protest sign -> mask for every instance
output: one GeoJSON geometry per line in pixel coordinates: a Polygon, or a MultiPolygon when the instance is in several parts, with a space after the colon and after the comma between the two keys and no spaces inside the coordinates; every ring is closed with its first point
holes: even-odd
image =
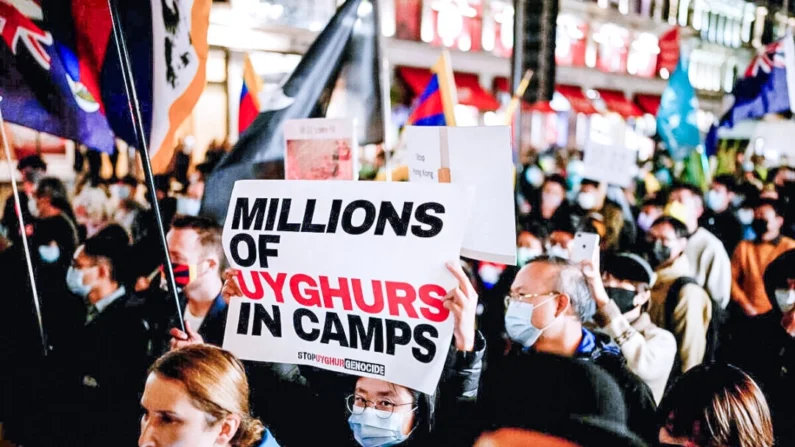
{"type": "Polygon", "coordinates": [[[428,127],[414,126],[405,129],[404,143],[407,149],[410,182],[439,183],[438,169],[449,166],[450,181],[454,184],[475,186],[475,197],[473,206],[478,212],[473,214],[461,250],[462,256],[485,261],[512,265],[516,263],[515,216],[510,126],[464,127],[428,127]]]}
{"type": "Polygon", "coordinates": [[[244,296],[230,301],[223,347],[246,360],[310,365],[339,372],[382,379],[428,393],[434,392],[450,346],[454,319],[443,305],[443,298],[457,283],[445,267],[445,262],[457,260],[468,219],[471,191],[452,184],[425,185],[404,183],[377,183],[260,180],[235,182],[222,237],[227,260],[240,272],[238,279],[244,296]]]}
{"type": "Polygon", "coordinates": [[[625,187],[629,186],[637,172],[637,151],[619,146],[610,146],[597,143],[592,140],[588,144],[585,150],[583,161],[585,169],[583,177],[589,179],[625,187]]]}
{"type": "Polygon", "coordinates": [[[285,175],[287,180],[353,180],[357,179],[356,160],[357,146],[353,134],[353,121],[344,119],[302,119],[286,121],[284,125],[285,145],[285,175]]]}

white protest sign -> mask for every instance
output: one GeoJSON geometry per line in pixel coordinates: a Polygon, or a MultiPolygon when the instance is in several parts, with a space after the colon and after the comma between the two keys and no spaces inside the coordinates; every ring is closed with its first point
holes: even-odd
{"type": "Polygon", "coordinates": [[[445,262],[457,260],[468,217],[471,192],[460,186],[446,184],[432,185],[375,182],[246,180],[235,182],[223,235],[224,250],[231,265],[242,272],[238,277],[244,297],[231,300],[223,347],[243,359],[268,362],[303,364],[345,373],[382,379],[427,393],[435,392],[452,339],[453,317],[443,305],[444,295],[457,284],[445,267],[445,262]]]}
{"type": "Polygon", "coordinates": [[[509,126],[466,127],[431,127],[413,126],[405,129],[404,141],[408,152],[409,177],[411,182],[438,182],[438,170],[445,164],[442,158],[444,153],[443,146],[447,144],[451,183],[475,186],[475,199],[473,205],[473,212],[461,251],[462,256],[480,260],[512,265],[516,263],[515,215],[513,184],[511,136],[509,126]]]}
{"type": "Polygon", "coordinates": [[[589,179],[625,187],[629,186],[633,180],[637,172],[637,151],[617,146],[610,146],[590,141],[585,150],[583,161],[585,169],[583,177],[589,179]]]}

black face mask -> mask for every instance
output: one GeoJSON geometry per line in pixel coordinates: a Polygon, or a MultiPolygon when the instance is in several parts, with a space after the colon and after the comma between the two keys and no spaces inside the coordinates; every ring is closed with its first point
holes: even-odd
{"type": "Polygon", "coordinates": [[[655,267],[669,260],[671,256],[672,251],[671,247],[665,246],[661,241],[657,241],[649,248],[649,262],[655,267]]]}
{"type": "Polygon", "coordinates": [[[634,300],[636,295],[636,291],[613,287],[606,287],[605,289],[610,299],[614,301],[622,314],[630,311],[635,308],[634,300]]]}
{"type": "Polygon", "coordinates": [[[751,227],[756,235],[760,238],[768,231],[768,224],[767,220],[763,219],[754,219],[751,225],[751,227]]]}

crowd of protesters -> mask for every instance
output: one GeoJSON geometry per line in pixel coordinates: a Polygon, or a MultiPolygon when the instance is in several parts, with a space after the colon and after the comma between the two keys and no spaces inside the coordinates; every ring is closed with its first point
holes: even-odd
{"type": "Polygon", "coordinates": [[[459,283],[443,300],[454,321],[454,335],[437,391],[432,396],[385,380],[352,376],[307,366],[241,361],[222,349],[229,300],[241,294],[233,271],[227,270],[219,225],[199,215],[205,179],[219,158],[213,151],[207,161],[191,169],[182,161],[170,175],[156,176],[153,194],[134,176],[108,180],[89,174],[70,187],[47,173],[47,166],[38,156],[20,160],[20,212],[26,225],[20,227],[12,196],[4,207],[0,270],[4,289],[0,318],[0,442],[18,446],[264,446],[357,445],[368,446],[640,446],[761,447],[795,445],[795,225],[795,169],[783,165],[766,171],[762,162],[717,176],[707,186],[678,183],[670,165],[652,162],[640,167],[636,183],[625,189],[582,178],[582,161],[535,153],[516,173],[517,266],[460,259],[445,266],[459,283]],[[158,201],[179,294],[179,309],[167,290],[162,267],[163,257],[149,196],[158,201]],[[576,232],[598,233],[601,242],[599,260],[571,262],[576,232]],[[23,235],[27,236],[45,334],[42,341],[25,260],[23,235]]]}

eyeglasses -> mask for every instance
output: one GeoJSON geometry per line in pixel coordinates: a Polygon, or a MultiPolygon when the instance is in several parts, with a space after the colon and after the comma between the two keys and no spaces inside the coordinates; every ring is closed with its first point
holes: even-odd
{"type": "Polygon", "coordinates": [[[525,294],[516,294],[506,295],[504,303],[506,308],[508,307],[511,301],[523,302],[528,303],[535,298],[547,296],[552,296],[561,295],[563,292],[553,291],[545,293],[525,294]]]}
{"type": "MultiPolygon", "coordinates": [[[[394,410],[398,407],[409,405],[413,405],[413,402],[398,404],[386,399],[382,399],[375,401],[370,401],[358,395],[353,394],[346,397],[346,401],[347,409],[353,414],[362,414],[368,406],[377,410],[376,415],[382,419],[387,419],[392,416],[394,410]]],[[[415,407],[410,410],[411,412],[417,408],[415,407]]]]}

